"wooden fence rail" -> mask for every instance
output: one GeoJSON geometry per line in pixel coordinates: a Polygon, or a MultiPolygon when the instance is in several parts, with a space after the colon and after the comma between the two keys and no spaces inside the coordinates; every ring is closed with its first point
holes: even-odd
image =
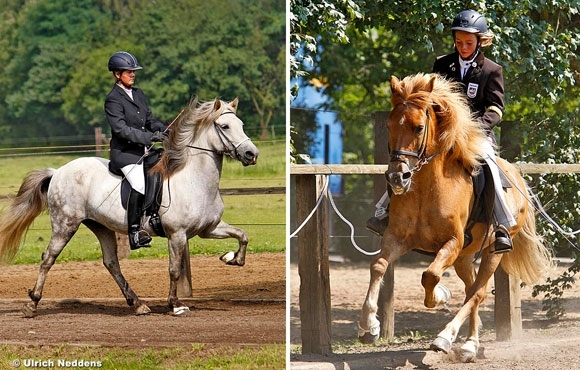
{"type": "MultiPolygon", "coordinates": [[[[328,209],[322,206],[298,234],[298,265],[300,280],[300,309],[302,353],[328,354],[332,352],[331,343],[331,312],[328,249],[328,209]]],[[[382,180],[388,165],[344,165],[290,165],[290,175],[296,177],[296,217],[298,225],[303,222],[315,206],[319,196],[326,196],[322,192],[322,176],[327,175],[381,175],[382,180]]],[[[496,286],[495,311],[496,339],[506,341],[520,337],[522,329],[521,322],[521,302],[519,286],[519,280],[507,274],[499,267],[494,277],[496,286]]],[[[381,321],[381,336],[391,340],[394,336],[394,321],[393,300],[394,272],[392,263],[383,280],[384,284],[381,293],[383,299],[379,298],[379,314],[381,321]]],[[[546,164],[519,163],[514,164],[522,174],[531,174],[580,173],[580,164],[546,164]]],[[[378,186],[375,182],[375,195],[383,193],[386,185],[384,182],[378,186]]]]}

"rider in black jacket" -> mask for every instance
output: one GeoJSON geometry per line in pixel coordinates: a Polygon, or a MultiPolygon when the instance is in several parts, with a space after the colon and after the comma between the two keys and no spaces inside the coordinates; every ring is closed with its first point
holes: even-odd
{"type": "MultiPolygon", "coordinates": [[[[451,28],[455,43],[455,52],[439,58],[434,63],[433,72],[439,73],[448,79],[460,82],[471,106],[471,110],[480,121],[491,142],[496,143],[495,135],[493,129],[501,120],[504,110],[504,89],[502,67],[484,56],[481,47],[489,46],[492,42],[494,35],[488,28],[485,17],[476,11],[472,10],[461,11],[455,18],[451,28]]],[[[513,249],[508,229],[516,224],[515,220],[505,201],[498,167],[495,161],[495,153],[491,144],[487,149],[485,158],[493,176],[495,192],[494,215],[499,225],[495,232],[495,241],[493,251],[497,253],[504,253],[513,249]]]]}
{"type": "Polygon", "coordinates": [[[111,128],[110,154],[111,170],[116,171],[121,171],[129,182],[132,188],[127,208],[128,232],[131,250],[143,247],[150,247],[151,237],[145,232],[140,230],[142,213],[141,205],[145,191],[145,174],[143,164],[143,159],[147,149],[154,142],[162,141],[165,137],[166,125],[155,118],[141,89],[133,87],[135,80],[135,71],[142,69],[133,55],[127,52],[121,51],[112,55],[108,64],[108,69],[112,72],[115,79],[115,84],[107,96],[104,105],[106,116],[111,128]]]}

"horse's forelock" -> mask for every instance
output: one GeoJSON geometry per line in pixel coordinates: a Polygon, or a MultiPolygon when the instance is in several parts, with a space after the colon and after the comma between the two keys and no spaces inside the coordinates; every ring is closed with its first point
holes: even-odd
{"type": "Polygon", "coordinates": [[[473,168],[477,166],[483,149],[485,134],[477,121],[472,114],[467,99],[457,83],[449,81],[437,74],[418,74],[406,77],[402,80],[392,79],[391,83],[392,95],[391,100],[394,108],[400,105],[409,108],[413,107],[422,110],[426,110],[432,107],[438,121],[436,129],[438,133],[440,151],[448,153],[464,163],[465,168],[473,168]]]}

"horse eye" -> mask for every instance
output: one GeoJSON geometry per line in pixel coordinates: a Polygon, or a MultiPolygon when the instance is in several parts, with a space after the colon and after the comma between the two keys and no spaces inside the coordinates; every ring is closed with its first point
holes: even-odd
{"type": "Polygon", "coordinates": [[[227,124],[222,124],[219,126],[223,129],[229,129],[229,125],[227,124]]]}
{"type": "Polygon", "coordinates": [[[422,125],[415,127],[415,135],[419,135],[423,132],[424,128],[424,126],[422,125]]]}

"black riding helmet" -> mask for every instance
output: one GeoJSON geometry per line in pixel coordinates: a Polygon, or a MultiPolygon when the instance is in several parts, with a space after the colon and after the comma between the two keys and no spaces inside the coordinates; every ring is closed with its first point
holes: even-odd
{"type": "Polygon", "coordinates": [[[108,65],[108,70],[111,71],[136,70],[141,70],[142,68],[138,63],[137,59],[131,54],[127,52],[123,51],[119,51],[112,55],[109,60],[108,65]]]}
{"type": "Polygon", "coordinates": [[[488,28],[486,20],[484,16],[478,12],[473,10],[464,10],[458,14],[454,19],[451,28],[452,32],[457,31],[462,31],[470,33],[483,34],[488,33],[488,28]]]}

